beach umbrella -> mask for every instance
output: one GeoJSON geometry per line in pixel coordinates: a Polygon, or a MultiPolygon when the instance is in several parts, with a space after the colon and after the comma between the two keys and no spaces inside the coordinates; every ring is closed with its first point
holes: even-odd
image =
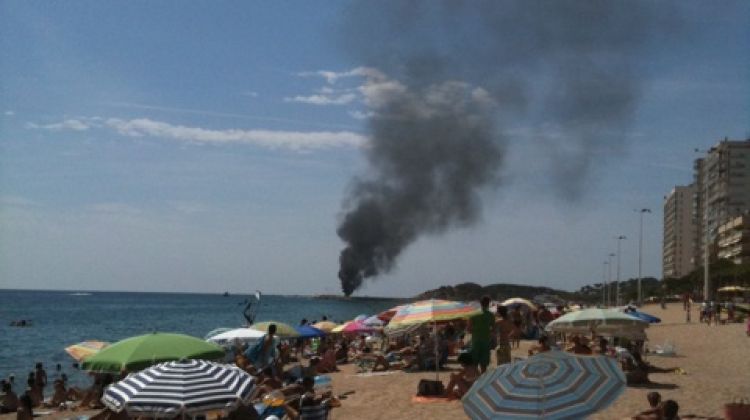
{"type": "Polygon", "coordinates": [[[343,333],[355,334],[370,333],[377,331],[379,329],[369,326],[365,325],[363,321],[351,321],[344,326],[341,331],[343,333]]]}
{"type": "Polygon", "coordinates": [[[537,305],[527,299],[518,297],[512,298],[506,300],[501,303],[502,306],[512,307],[517,306],[525,306],[533,310],[537,310],[537,305]]]}
{"type": "Polygon", "coordinates": [[[604,334],[615,334],[620,331],[633,330],[642,330],[648,327],[648,322],[642,320],[626,314],[619,310],[615,309],[608,309],[591,308],[569,313],[558,318],[549,323],[546,327],[548,331],[568,333],[585,333],[592,332],[604,334]]]}
{"type": "Polygon", "coordinates": [[[66,347],[65,350],[67,353],[77,361],[80,362],[89,357],[97,353],[104,348],[111,344],[107,342],[91,340],[92,341],[85,341],[66,347]]]}
{"type": "Polygon", "coordinates": [[[525,419],[567,419],[584,418],[607,407],[616,400],[625,389],[627,380],[614,359],[604,356],[577,356],[569,353],[552,351],[538,354],[522,361],[502,365],[480,377],[472,386],[462,399],[464,410],[471,419],[491,419],[502,418],[525,419]]]}
{"type": "Polygon", "coordinates": [[[368,327],[378,328],[382,328],[384,326],[384,322],[380,319],[379,319],[377,315],[374,315],[362,321],[363,324],[368,327]]]}
{"type": "Polygon", "coordinates": [[[276,325],[276,335],[280,337],[290,338],[293,337],[299,337],[299,332],[292,326],[288,324],[280,322],[274,321],[266,321],[262,322],[253,324],[250,328],[266,333],[269,325],[274,324],[276,325]]]}
{"type": "Polygon", "coordinates": [[[201,360],[183,360],[158,364],[142,371],[128,376],[123,380],[107,387],[101,401],[111,410],[118,413],[124,410],[131,417],[173,418],[179,416],[191,416],[215,410],[231,411],[246,400],[255,388],[254,378],[242,370],[234,366],[218,364],[201,360]]]}
{"type": "Polygon", "coordinates": [[[306,338],[321,337],[325,336],[325,332],[319,329],[312,326],[306,325],[302,325],[304,326],[299,326],[295,327],[296,330],[301,338],[306,338]]]}
{"type": "Polygon", "coordinates": [[[389,326],[393,328],[401,326],[417,324],[422,324],[430,322],[433,324],[433,333],[435,336],[435,356],[436,376],[439,380],[439,355],[437,333],[437,322],[466,318],[482,313],[478,306],[460,302],[435,299],[429,299],[406,305],[399,309],[390,321],[389,326]]]}
{"type": "Polygon", "coordinates": [[[339,325],[333,322],[327,321],[323,321],[313,324],[313,327],[328,333],[332,332],[332,330],[339,326],[339,325]]]}
{"type": "Polygon", "coordinates": [[[622,311],[626,314],[646,322],[649,323],[661,323],[661,318],[657,317],[644,312],[639,311],[633,308],[627,308],[622,311]]]}
{"type": "Polygon", "coordinates": [[[252,328],[236,328],[212,336],[206,339],[207,341],[218,344],[232,343],[236,341],[243,342],[253,342],[258,340],[263,337],[265,333],[252,328]]]}
{"type": "Polygon", "coordinates": [[[348,321],[344,323],[339,325],[331,330],[330,332],[333,333],[342,333],[344,329],[345,328],[350,324],[356,321],[348,321]]]}
{"type": "Polygon", "coordinates": [[[750,291],[750,287],[736,286],[727,286],[717,289],[718,292],[729,293],[741,292],[750,291]]]}
{"type": "Polygon", "coordinates": [[[394,315],[389,324],[393,327],[400,325],[415,324],[431,322],[446,321],[465,318],[481,313],[481,309],[478,306],[461,302],[435,299],[430,299],[412,303],[404,306],[394,315]]]}
{"type": "Polygon", "coordinates": [[[236,328],[224,327],[221,327],[213,329],[204,336],[204,339],[208,340],[210,338],[225,332],[232,330],[236,328]]]}
{"type": "Polygon", "coordinates": [[[225,352],[222,348],[214,344],[188,335],[169,333],[154,333],[133,337],[114,343],[88,358],[82,364],[82,369],[90,371],[118,373],[123,370],[131,371],[137,371],[161,362],[191,358],[197,358],[215,360],[223,358],[225,352]]]}
{"type": "Polygon", "coordinates": [[[382,312],[377,315],[378,318],[384,321],[390,321],[398,310],[402,308],[402,307],[406,305],[399,305],[382,312]]]}
{"type": "Polygon", "coordinates": [[[354,321],[363,321],[369,317],[369,316],[365,314],[361,314],[354,318],[354,321]]]}

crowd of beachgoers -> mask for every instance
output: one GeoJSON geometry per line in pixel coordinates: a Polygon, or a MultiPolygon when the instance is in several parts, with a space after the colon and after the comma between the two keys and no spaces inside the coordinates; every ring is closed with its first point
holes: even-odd
{"type": "MultiPolygon", "coordinates": [[[[534,340],[534,345],[525,346],[528,356],[555,350],[580,355],[604,355],[616,359],[627,379],[627,384],[636,386],[650,383],[649,374],[671,372],[680,373],[680,368],[662,368],[644,361],[644,354],[648,351],[643,340],[588,334],[556,334],[545,331],[548,324],[561,316],[569,309],[563,306],[540,305],[536,307],[491,305],[490,299],[486,297],[480,301],[481,311],[468,318],[436,323],[426,323],[416,328],[384,334],[377,332],[346,334],[329,334],[313,338],[289,338],[278,335],[276,324],[270,324],[261,339],[249,343],[237,341],[227,346],[227,354],[236,366],[255,378],[255,388],[248,402],[261,403],[262,411],[256,411],[253,404],[242,405],[228,416],[233,419],[276,418],[306,419],[325,418],[353,393],[334,393],[328,375],[339,371],[343,365],[354,366],[355,372],[381,372],[390,371],[423,372],[444,369],[450,364],[456,366],[436,393],[447,400],[460,399],[490,366],[492,359],[499,366],[513,361],[512,352],[518,350],[521,340],[534,340]]],[[[114,418],[118,416],[102,406],[102,396],[107,386],[126,377],[129,372],[123,371],[118,374],[90,373],[93,383],[87,390],[71,386],[59,363],[49,375],[39,361],[25,379],[10,377],[2,380],[2,397],[0,413],[16,412],[18,419],[32,419],[34,409],[53,410],[82,410],[103,409],[97,418],[114,418]]],[[[658,391],[647,394],[649,406],[642,413],[634,413],[636,419],[676,419],[679,408],[678,402],[671,400],[662,401],[658,391]]],[[[703,305],[700,310],[700,321],[716,324],[735,320],[734,307],[730,308],[726,318],[722,318],[721,310],[711,305],[703,305]]],[[[690,323],[691,302],[686,300],[683,308],[690,323]]],[[[299,326],[315,324],[302,319],[299,326]]],[[[382,319],[387,325],[389,314],[382,319]]]]}

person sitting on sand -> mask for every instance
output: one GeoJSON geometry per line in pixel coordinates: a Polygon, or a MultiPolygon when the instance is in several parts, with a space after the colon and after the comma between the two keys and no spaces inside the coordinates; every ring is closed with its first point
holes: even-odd
{"type": "Polygon", "coordinates": [[[2,386],[2,398],[0,398],[0,414],[15,412],[18,408],[19,404],[19,399],[17,395],[13,392],[11,384],[8,382],[4,382],[2,386]]]}
{"type": "Polygon", "coordinates": [[[600,336],[598,340],[598,345],[597,354],[604,355],[609,355],[608,348],[608,342],[605,338],[600,336]]]}
{"type": "Polygon", "coordinates": [[[323,345],[321,351],[322,357],[318,365],[317,369],[319,373],[329,373],[338,371],[336,360],[336,351],[333,346],[323,345]]]}
{"type": "Polygon", "coordinates": [[[590,347],[582,343],[580,336],[574,336],[571,340],[573,344],[566,350],[575,354],[587,355],[591,355],[593,353],[590,347]]]}
{"type": "Polygon", "coordinates": [[[365,347],[361,353],[356,356],[355,360],[360,362],[367,361],[374,363],[372,366],[372,371],[378,371],[378,367],[382,367],[382,371],[386,371],[390,369],[390,365],[386,358],[381,354],[377,354],[373,353],[369,347],[365,347]]]}
{"type": "Polygon", "coordinates": [[[532,346],[528,351],[528,356],[532,356],[539,353],[547,352],[551,350],[551,348],[548,343],[548,337],[544,335],[539,337],[537,344],[532,346]]]}
{"type": "Polygon", "coordinates": [[[54,393],[51,399],[43,403],[44,406],[50,408],[58,408],[62,404],[64,405],[68,399],[68,393],[62,380],[58,379],[54,381],[53,386],[54,393]]]}
{"type": "Polygon", "coordinates": [[[661,406],[661,395],[657,392],[649,392],[647,395],[647,399],[650,408],[640,413],[632,418],[639,420],[643,420],[660,419],[662,407],[661,406]]]}
{"type": "Polygon", "coordinates": [[[477,365],[474,363],[470,353],[463,353],[458,356],[458,361],[461,365],[461,369],[458,373],[451,373],[449,382],[445,389],[445,397],[459,399],[470,389],[474,382],[480,375],[477,365]]]}
{"type": "Polygon", "coordinates": [[[19,399],[19,404],[16,413],[17,413],[16,418],[18,420],[33,420],[34,416],[33,411],[33,405],[32,398],[28,389],[19,399]]]}

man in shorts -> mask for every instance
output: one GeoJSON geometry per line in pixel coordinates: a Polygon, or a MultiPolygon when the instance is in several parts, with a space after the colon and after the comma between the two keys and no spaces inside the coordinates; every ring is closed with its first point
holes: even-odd
{"type": "Polygon", "coordinates": [[[489,296],[483,296],[480,301],[482,310],[481,313],[473,316],[469,320],[469,328],[472,336],[471,341],[472,357],[474,362],[478,364],[480,373],[484,373],[489,365],[490,357],[491,336],[494,331],[495,317],[489,310],[489,306],[491,300],[489,296]]]}

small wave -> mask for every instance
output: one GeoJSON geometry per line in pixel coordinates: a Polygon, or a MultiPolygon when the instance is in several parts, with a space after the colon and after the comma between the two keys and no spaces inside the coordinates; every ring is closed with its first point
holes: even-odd
{"type": "Polygon", "coordinates": [[[75,293],[71,293],[68,295],[75,296],[91,296],[92,294],[93,293],[81,292],[77,292],[75,293]]]}

